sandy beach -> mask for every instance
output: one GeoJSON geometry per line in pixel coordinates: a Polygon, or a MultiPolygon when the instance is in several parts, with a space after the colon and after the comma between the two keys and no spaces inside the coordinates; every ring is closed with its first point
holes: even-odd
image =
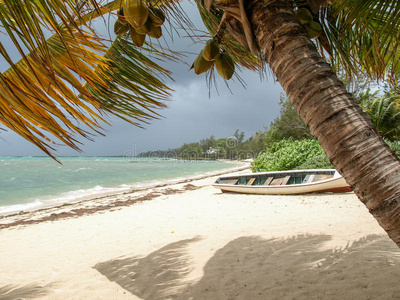
{"type": "Polygon", "coordinates": [[[400,299],[398,280],[400,273],[400,251],[385,233],[353,193],[287,196],[224,194],[211,186],[216,177],[201,179],[113,196],[0,218],[0,299],[247,299],[400,299]]]}

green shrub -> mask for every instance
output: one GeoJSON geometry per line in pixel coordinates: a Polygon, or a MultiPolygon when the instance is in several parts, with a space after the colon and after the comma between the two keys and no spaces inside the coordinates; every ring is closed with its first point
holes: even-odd
{"type": "Polygon", "coordinates": [[[328,158],[325,154],[321,155],[320,155],[313,157],[310,158],[303,163],[294,169],[304,170],[305,169],[332,169],[334,168],[330,162],[328,158]]]}
{"type": "Polygon", "coordinates": [[[287,140],[282,140],[273,144],[257,157],[252,164],[252,168],[253,172],[277,171],[282,170],[290,170],[300,168],[327,168],[332,167],[329,162],[322,148],[315,139],[311,140],[310,139],[296,140],[289,139],[287,140]]]}
{"type": "Polygon", "coordinates": [[[391,141],[384,139],[384,140],[386,143],[390,148],[397,156],[398,157],[400,158],[400,142],[398,141],[391,141]]]}

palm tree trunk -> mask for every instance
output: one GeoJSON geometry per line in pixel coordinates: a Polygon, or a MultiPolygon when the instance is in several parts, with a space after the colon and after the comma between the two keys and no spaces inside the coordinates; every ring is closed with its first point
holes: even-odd
{"type": "Polygon", "coordinates": [[[314,45],[307,36],[305,30],[294,16],[292,6],[285,0],[247,0],[246,8],[258,44],[267,62],[298,112],[319,142],[334,166],[340,172],[359,198],[366,206],[396,244],[400,247],[400,162],[378,135],[371,122],[355,102],[327,63],[319,54],[314,45]]]}

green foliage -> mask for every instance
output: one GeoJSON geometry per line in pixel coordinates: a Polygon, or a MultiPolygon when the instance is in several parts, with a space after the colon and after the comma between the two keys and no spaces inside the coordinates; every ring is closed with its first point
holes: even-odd
{"type": "Polygon", "coordinates": [[[182,146],[177,150],[178,156],[179,158],[187,160],[194,160],[198,159],[203,156],[202,155],[203,152],[201,147],[199,143],[187,143],[182,146]]]}
{"type": "Polygon", "coordinates": [[[376,97],[379,92],[377,83],[367,77],[360,75],[360,77],[356,79],[351,80],[345,77],[339,79],[343,82],[345,86],[347,91],[352,94],[354,100],[359,104],[363,102],[365,98],[374,97],[376,97]],[[374,90],[374,92],[371,91],[374,90]]]}
{"type": "Polygon", "coordinates": [[[325,154],[321,154],[323,155],[318,155],[314,157],[312,157],[308,159],[303,163],[294,169],[304,170],[305,169],[330,169],[334,168],[330,162],[328,158],[325,154]]]}
{"type": "Polygon", "coordinates": [[[384,140],[386,143],[395,154],[400,158],[400,142],[398,141],[391,141],[384,139],[384,140]]]}
{"type": "Polygon", "coordinates": [[[377,97],[377,92],[370,94],[368,89],[365,94],[360,104],[362,109],[369,115],[375,127],[380,135],[385,138],[392,141],[400,139],[400,88],[393,88],[385,93],[382,97],[377,97]]]}
{"type": "Polygon", "coordinates": [[[392,37],[397,34],[400,22],[398,15],[399,9],[398,1],[378,0],[337,0],[329,1],[333,4],[319,11],[318,16],[324,31],[324,36],[317,41],[317,46],[325,57],[323,50],[330,54],[327,59],[335,72],[344,72],[348,77],[355,78],[364,73],[368,78],[376,80],[389,80],[393,82],[397,81],[400,64],[398,57],[398,41],[392,37]]]}
{"type": "MultiPolygon", "coordinates": [[[[304,164],[305,165],[307,161],[310,165],[314,159],[314,166],[320,165],[320,161],[324,161],[320,157],[325,155],[322,148],[315,139],[305,139],[301,140],[285,139],[273,144],[257,157],[252,164],[252,172],[258,172],[288,170],[295,169],[304,164]]],[[[325,164],[322,164],[325,168],[325,164]]]]}
{"type": "Polygon", "coordinates": [[[342,80],[345,85],[347,90],[351,93],[353,97],[362,109],[370,118],[378,132],[384,139],[394,141],[400,139],[400,91],[399,87],[391,85],[385,85],[383,92],[380,90],[378,85],[367,78],[362,77],[358,80],[354,80],[350,81],[346,80],[342,80]]]}
{"type": "Polygon", "coordinates": [[[280,115],[271,123],[269,128],[266,133],[266,140],[268,144],[271,144],[279,141],[283,139],[287,139],[291,138],[295,140],[304,139],[312,139],[313,137],[311,133],[306,125],[302,119],[301,119],[293,105],[289,100],[286,95],[282,93],[280,97],[280,115]]]}
{"type": "Polygon", "coordinates": [[[232,137],[216,139],[214,135],[213,135],[208,138],[203,139],[198,142],[186,143],[178,148],[165,151],[161,150],[143,152],[137,155],[141,157],[166,158],[177,158],[187,160],[204,160],[227,159],[241,159],[254,158],[265,148],[264,137],[264,132],[257,132],[250,137],[249,139],[244,141],[245,133],[238,130],[236,130],[232,137]]]}
{"type": "Polygon", "coordinates": [[[213,135],[208,138],[203,139],[198,142],[186,143],[175,149],[141,152],[138,156],[142,157],[165,158],[177,158],[187,160],[204,160],[227,159],[237,159],[241,160],[245,159],[254,158],[262,151],[265,149],[265,131],[258,131],[249,138],[250,139],[245,140],[245,132],[240,132],[238,128],[231,137],[216,139],[214,135],[213,135]]]}
{"type": "Polygon", "coordinates": [[[265,149],[267,144],[266,141],[267,132],[263,130],[260,130],[252,134],[250,138],[243,142],[242,148],[247,150],[246,151],[250,153],[251,153],[253,158],[254,158],[265,149]]]}

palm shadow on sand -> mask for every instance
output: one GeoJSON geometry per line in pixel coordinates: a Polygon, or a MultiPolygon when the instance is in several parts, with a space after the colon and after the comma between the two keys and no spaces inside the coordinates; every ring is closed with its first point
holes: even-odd
{"type": "Polygon", "coordinates": [[[50,293],[50,289],[49,286],[41,286],[33,284],[30,284],[23,286],[20,287],[16,285],[9,284],[2,287],[0,287],[0,299],[3,300],[27,299],[31,299],[46,295],[50,293]]]}
{"type": "Polygon", "coordinates": [[[144,257],[121,258],[99,263],[94,268],[129,292],[141,298],[154,300],[169,299],[338,299],[338,295],[346,295],[345,299],[377,299],[400,297],[400,285],[398,288],[398,280],[400,273],[400,251],[386,236],[369,236],[355,242],[343,249],[329,250],[322,248],[323,244],[331,239],[328,235],[302,235],[285,239],[272,239],[266,240],[252,236],[235,239],[217,251],[204,267],[204,276],[198,281],[188,282],[186,278],[192,268],[187,249],[188,245],[200,241],[199,237],[172,243],[144,257]]]}

